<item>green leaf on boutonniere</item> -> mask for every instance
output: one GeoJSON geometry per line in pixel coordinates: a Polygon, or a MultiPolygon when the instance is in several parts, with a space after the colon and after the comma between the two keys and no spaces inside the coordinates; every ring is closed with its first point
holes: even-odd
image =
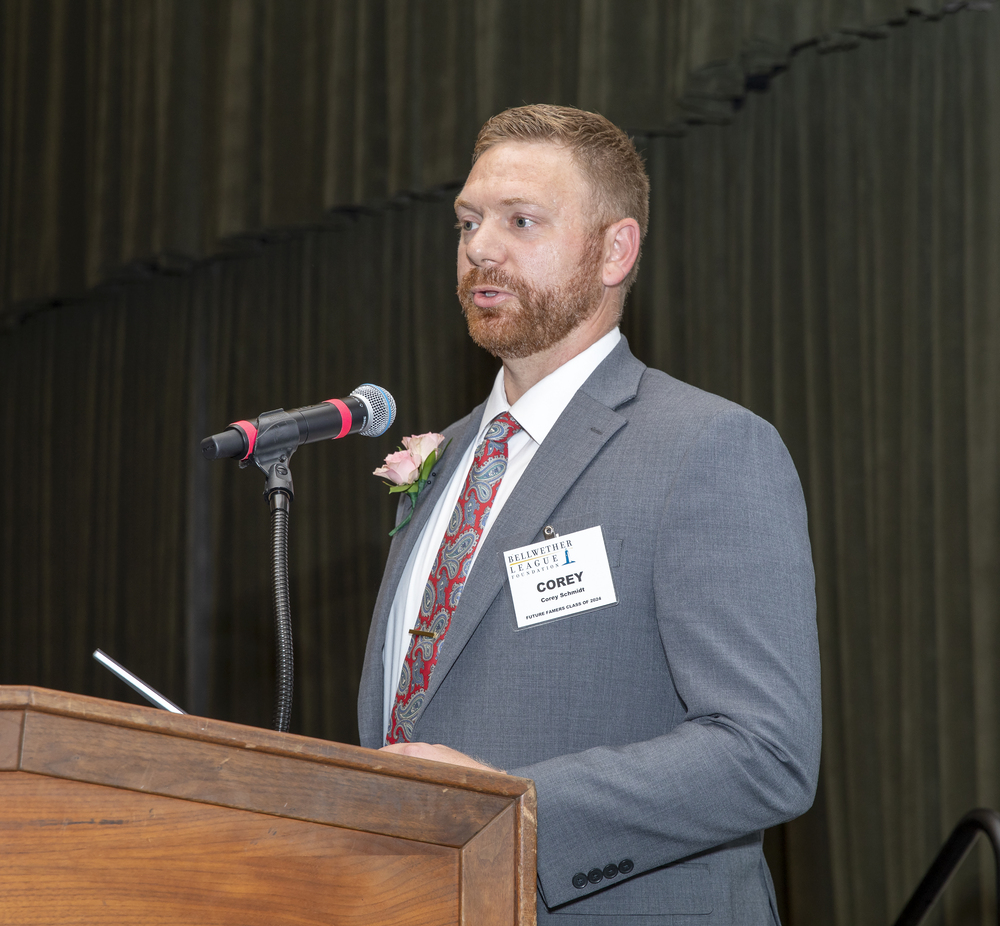
{"type": "Polygon", "coordinates": [[[433,451],[423,462],[420,469],[418,480],[419,490],[422,490],[426,484],[435,465],[443,456],[451,442],[450,439],[446,445],[438,451],[433,451]]]}

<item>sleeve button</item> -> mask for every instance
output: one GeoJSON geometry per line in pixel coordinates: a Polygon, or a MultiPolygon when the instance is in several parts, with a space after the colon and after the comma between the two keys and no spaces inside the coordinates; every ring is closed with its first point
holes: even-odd
{"type": "Polygon", "coordinates": [[[617,876],[619,872],[618,866],[613,863],[609,863],[604,869],[603,872],[604,878],[611,879],[617,876]]]}
{"type": "Polygon", "coordinates": [[[598,868],[594,868],[588,872],[587,877],[591,883],[596,884],[603,880],[603,874],[602,870],[598,868]]]}
{"type": "Polygon", "coordinates": [[[588,882],[587,875],[581,872],[578,872],[573,876],[572,881],[573,886],[578,889],[585,887],[588,882]]]}
{"type": "Polygon", "coordinates": [[[634,862],[630,859],[624,859],[618,863],[618,869],[622,874],[626,874],[632,871],[634,867],[634,862]]]}

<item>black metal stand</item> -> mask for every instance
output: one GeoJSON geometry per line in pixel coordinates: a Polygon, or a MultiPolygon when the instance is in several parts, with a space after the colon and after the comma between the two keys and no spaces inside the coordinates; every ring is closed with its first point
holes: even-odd
{"type": "MultiPolygon", "coordinates": [[[[259,415],[257,439],[251,459],[266,476],[264,492],[271,512],[273,594],[275,620],[276,656],[276,695],[273,728],[281,732],[288,732],[289,728],[293,694],[294,668],[288,571],[288,525],[291,502],[294,496],[290,459],[299,442],[299,429],[295,420],[282,409],[259,415]]],[[[242,461],[241,466],[247,465],[248,461],[242,461]]]]}
{"type": "Polygon", "coordinates": [[[294,667],[287,557],[288,531],[291,497],[283,490],[276,490],[269,498],[271,514],[273,594],[275,622],[276,662],[276,699],[273,725],[275,730],[287,733],[289,729],[293,691],[294,667]]]}

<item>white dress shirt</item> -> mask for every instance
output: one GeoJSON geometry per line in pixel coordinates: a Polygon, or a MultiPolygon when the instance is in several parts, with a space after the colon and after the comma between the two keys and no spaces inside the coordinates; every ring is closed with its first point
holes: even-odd
{"type": "MultiPolygon", "coordinates": [[[[464,449],[463,456],[425,525],[404,569],[390,612],[383,651],[384,693],[383,737],[387,731],[403,663],[410,646],[410,630],[416,626],[422,597],[449,520],[464,486],[476,449],[483,439],[487,427],[497,415],[508,410],[522,428],[508,440],[508,465],[493,502],[488,520],[473,555],[473,564],[485,537],[536,451],[579,388],[616,346],[621,336],[616,328],[533,386],[512,406],[508,404],[505,392],[503,369],[499,370],[484,410],[475,440],[464,449]]],[[[456,453],[462,449],[451,446],[447,452],[456,453]]]]}

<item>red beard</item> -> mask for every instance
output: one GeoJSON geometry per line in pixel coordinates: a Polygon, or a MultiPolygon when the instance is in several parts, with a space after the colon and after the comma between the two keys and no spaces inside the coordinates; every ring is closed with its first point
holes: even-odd
{"type": "Polygon", "coordinates": [[[548,289],[538,289],[496,267],[481,268],[473,267],[463,276],[457,291],[472,339],[480,346],[501,359],[517,359],[531,356],[557,344],[597,310],[603,294],[603,287],[598,273],[603,254],[603,234],[595,235],[582,255],[578,270],[569,283],[548,289]],[[481,308],[475,304],[472,290],[479,286],[494,286],[499,290],[513,294],[516,300],[494,308],[481,308]]]}

